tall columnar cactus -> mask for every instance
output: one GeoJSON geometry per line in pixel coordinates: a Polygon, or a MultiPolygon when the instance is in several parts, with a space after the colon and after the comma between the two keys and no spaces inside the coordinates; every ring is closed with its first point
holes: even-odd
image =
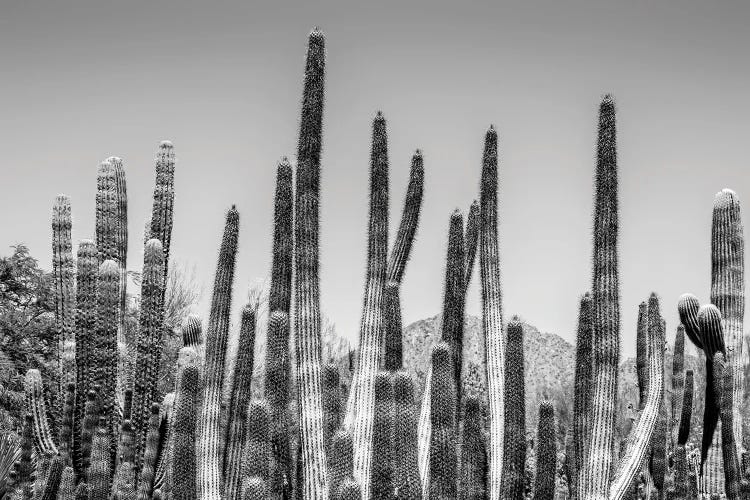
{"type": "Polygon", "coordinates": [[[464,243],[464,233],[462,213],[456,209],[451,215],[450,219],[444,290],[442,325],[442,339],[450,345],[452,351],[454,372],[454,386],[456,390],[456,406],[455,410],[458,418],[460,408],[462,379],[461,374],[462,363],[466,280],[466,261],[464,243]]]}
{"type": "Polygon", "coordinates": [[[393,481],[393,443],[392,439],[394,404],[394,393],[390,373],[386,371],[379,371],[376,377],[375,384],[375,398],[373,432],[373,450],[371,474],[369,481],[371,485],[370,490],[371,498],[378,500],[392,500],[394,488],[393,481]]]}
{"type": "MultiPolygon", "coordinates": [[[[161,494],[168,498],[171,493],[172,483],[171,468],[169,465],[172,459],[173,443],[173,423],[175,396],[175,391],[164,394],[160,407],[158,428],[156,430],[156,466],[153,484],[153,491],[160,490],[161,494]]],[[[183,350],[183,358],[187,352],[183,350]]],[[[149,437],[147,433],[147,442],[149,437]]]]}
{"type": "Polygon", "coordinates": [[[223,469],[224,487],[224,498],[231,500],[239,500],[241,495],[242,477],[242,469],[241,464],[247,426],[247,411],[251,393],[251,384],[254,362],[255,338],[255,326],[256,316],[254,307],[248,305],[243,308],[242,313],[236,361],[235,361],[233,382],[230,400],[229,419],[226,427],[223,469]]]}
{"type": "Polygon", "coordinates": [[[70,381],[65,389],[65,403],[63,408],[62,419],[60,427],[59,448],[60,455],[64,457],[66,464],[72,460],[72,447],[74,416],[75,392],[75,383],[70,381]]]}
{"type": "Polygon", "coordinates": [[[721,313],[726,349],[726,360],[733,375],[733,420],[732,425],[735,438],[735,451],[739,454],[742,442],[742,417],[741,412],[744,394],[744,362],[747,354],[743,352],[743,328],[745,300],[744,253],[744,239],[740,203],[736,193],[728,189],[723,189],[714,198],[711,237],[711,261],[712,265],[710,302],[715,305],[721,313]]]}
{"type": "Polygon", "coordinates": [[[403,358],[402,319],[400,303],[400,287],[398,283],[391,281],[386,284],[384,292],[385,337],[383,359],[383,368],[390,371],[400,370],[403,366],[403,358]]]}
{"type": "Polygon", "coordinates": [[[58,491],[62,477],[63,471],[65,467],[65,459],[59,455],[52,459],[49,470],[46,475],[43,489],[38,497],[41,500],[55,500],[57,497],[58,491]]]}
{"type": "Polygon", "coordinates": [[[120,431],[118,439],[117,463],[116,467],[125,462],[133,463],[135,455],[134,436],[132,422],[128,419],[124,419],[120,427],[120,431]]]}
{"type": "Polygon", "coordinates": [[[274,459],[272,463],[272,471],[269,480],[269,489],[275,499],[283,497],[290,498],[292,494],[293,467],[290,438],[289,434],[292,430],[289,413],[289,404],[291,384],[291,364],[289,346],[289,322],[287,313],[280,311],[274,311],[270,316],[267,333],[265,395],[271,414],[271,437],[274,459]]]}
{"type": "Polygon", "coordinates": [[[551,402],[547,401],[542,401],[539,406],[539,417],[537,433],[536,466],[536,477],[534,489],[534,500],[553,500],[555,491],[556,465],[557,451],[556,442],[554,408],[551,402]]]}
{"type": "Polygon", "coordinates": [[[384,331],[383,307],[388,255],[388,165],[386,121],[379,111],[373,122],[370,176],[370,198],[366,284],[360,332],[357,370],[347,406],[346,424],[353,429],[354,449],[354,476],[362,485],[362,493],[365,500],[370,499],[370,485],[368,479],[371,471],[373,414],[374,408],[374,388],[384,331]]]}
{"type": "Polygon", "coordinates": [[[197,365],[193,364],[183,367],[180,373],[175,403],[174,432],[174,442],[172,466],[173,487],[172,492],[174,500],[191,500],[197,498],[196,491],[196,463],[195,444],[197,440],[196,431],[196,417],[198,409],[198,401],[200,388],[199,369],[197,365]]]}
{"type": "Polygon", "coordinates": [[[718,352],[714,355],[713,372],[714,392],[718,400],[722,425],[721,429],[722,451],[726,495],[729,500],[739,500],[740,466],[734,441],[733,422],[733,411],[732,407],[734,374],[731,365],[725,361],[724,353],[718,352]]]}
{"type": "Polygon", "coordinates": [[[47,417],[47,412],[42,379],[40,372],[36,369],[31,369],[27,371],[25,378],[25,388],[27,407],[33,418],[33,425],[36,449],[43,454],[49,456],[58,454],[58,450],[53,440],[47,417]]]}
{"type": "Polygon", "coordinates": [[[351,433],[342,429],[335,433],[331,441],[328,466],[329,474],[329,496],[334,497],[340,486],[345,480],[353,475],[353,443],[351,433]]]}
{"type": "Polygon", "coordinates": [[[258,477],[266,481],[269,477],[270,472],[271,448],[271,442],[269,434],[270,421],[270,411],[267,402],[263,400],[258,400],[252,402],[249,406],[248,411],[247,436],[241,468],[242,475],[246,477],[258,477]]]}
{"type": "Polygon", "coordinates": [[[162,346],[162,338],[164,318],[164,255],[161,241],[152,238],[145,244],[143,273],[141,284],[141,300],[140,327],[137,335],[134,385],[133,392],[132,418],[135,440],[135,463],[140,463],[145,445],[150,407],[157,396],[157,385],[162,346]]]}
{"type": "MultiPolygon", "coordinates": [[[[651,451],[649,471],[655,487],[659,490],[663,490],[666,467],[667,419],[665,399],[663,395],[659,404],[658,415],[655,427],[650,444],[651,446],[651,451]]],[[[658,298],[655,293],[652,293],[649,298],[647,311],[649,336],[660,335],[664,338],[664,333],[659,333],[655,331],[658,329],[664,329],[664,325],[660,312],[660,308],[658,298]]],[[[651,383],[650,378],[646,377],[647,385],[651,383]]],[[[663,350],[663,344],[660,348],[663,350]]]]}
{"type": "Polygon", "coordinates": [[[109,425],[105,417],[101,417],[93,440],[91,456],[91,462],[88,469],[87,480],[89,487],[89,500],[108,500],[111,487],[112,477],[112,472],[109,425]]]}
{"type": "Polygon", "coordinates": [[[161,421],[160,414],[161,407],[158,403],[154,403],[151,408],[142,463],[140,469],[140,475],[138,483],[138,492],[139,500],[147,500],[152,495],[158,455],[160,438],[160,425],[161,421]]]}
{"type": "Polygon", "coordinates": [[[502,475],[501,484],[502,498],[508,500],[523,500],[524,487],[526,452],[525,405],[524,359],[523,346],[523,324],[515,317],[508,325],[505,357],[505,431],[502,475]]]}
{"type": "Polygon", "coordinates": [[[53,206],[52,223],[52,252],[53,258],[52,267],[54,282],[55,326],[58,342],[58,368],[60,372],[58,391],[58,413],[64,411],[65,397],[65,389],[69,383],[74,383],[76,378],[75,357],[75,267],[72,253],[71,230],[72,224],[70,198],[65,195],[58,195],[53,206]]]}
{"type": "Polygon", "coordinates": [[[464,402],[463,425],[461,431],[458,495],[459,500],[482,500],[487,498],[487,457],[485,440],[483,435],[482,400],[478,395],[465,394],[464,402]]]}
{"type": "Polygon", "coordinates": [[[31,482],[33,469],[32,460],[32,456],[34,445],[34,419],[32,411],[24,415],[24,419],[21,437],[21,453],[16,467],[17,475],[17,483],[22,486],[31,482]]]}
{"type": "Polygon", "coordinates": [[[361,491],[360,485],[352,478],[348,478],[342,483],[337,492],[335,498],[337,500],[361,500],[363,497],[361,491]]]}
{"type": "Polygon", "coordinates": [[[274,201],[274,222],[273,245],[271,275],[271,284],[269,296],[269,312],[279,311],[289,314],[291,303],[292,266],[293,246],[293,198],[292,167],[285,156],[279,163],[277,167],[275,196],[274,201]]]}
{"type": "Polygon", "coordinates": [[[233,281],[237,248],[239,215],[233,206],[227,214],[225,228],[220,250],[215,278],[211,308],[206,339],[204,381],[201,410],[198,427],[198,495],[201,500],[217,500],[221,498],[222,461],[219,448],[220,441],[221,404],[224,377],[233,281]]]}
{"type": "Polygon", "coordinates": [[[155,165],[155,171],[156,175],[150,226],[150,235],[148,239],[156,239],[161,242],[164,256],[163,279],[165,283],[167,279],[169,255],[170,255],[171,236],[173,224],[174,187],[175,157],[173,145],[170,141],[162,141],[159,145],[155,165]]]}
{"type": "Polygon", "coordinates": [[[428,496],[432,500],[456,498],[457,494],[457,467],[456,444],[455,400],[456,396],[454,381],[453,356],[450,345],[441,340],[433,349],[432,356],[432,379],[430,396],[432,400],[430,407],[431,433],[429,460],[428,496]]]}
{"type": "Polygon", "coordinates": [[[585,500],[603,499],[607,497],[609,479],[612,467],[619,353],[620,327],[618,258],[617,244],[618,236],[618,207],[615,108],[613,98],[608,95],[601,102],[599,112],[599,125],[597,151],[596,188],[593,235],[594,239],[592,289],[593,311],[593,340],[592,344],[593,364],[590,450],[579,481],[580,496],[585,500]]]}
{"type": "Polygon", "coordinates": [[[498,206],[497,198],[498,178],[497,132],[491,126],[485,137],[481,183],[479,248],[482,306],[482,327],[485,343],[486,371],[489,407],[490,434],[489,439],[489,478],[490,498],[496,499],[501,497],[500,483],[503,460],[504,414],[504,348],[502,310],[502,294],[501,290],[497,226],[498,222],[497,210],[498,206]]]}
{"type": "MultiPolygon", "coordinates": [[[[119,265],[114,260],[105,260],[99,267],[97,286],[97,311],[96,334],[93,340],[93,352],[91,357],[92,375],[91,384],[99,384],[98,401],[101,415],[106,419],[108,431],[107,435],[112,439],[111,454],[114,459],[116,441],[112,438],[119,424],[116,413],[116,389],[118,360],[117,349],[120,273],[119,265]]],[[[90,484],[92,491],[95,486],[90,484]]]]}
{"type": "Polygon", "coordinates": [[[478,200],[474,200],[471,205],[467,217],[466,230],[464,238],[465,248],[465,268],[464,277],[465,287],[468,289],[473,272],[476,259],[476,253],[478,245],[480,218],[480,210],[478,200]]]}
{"type": "Polygon", "coordinates": [[[417,431],[418,419],[413,382],[407,371],[396,371],[393,376],[394,407],[393,422],[393,482],[394,488],[398,493],[398,498],[402,500],[416,500],[422,498],[422,492],[419,474],[417,444],[417,431]]]}
{"type": "Polygon", "coordinates": [[[343,410],[342,391],[340,381],[339,368],[336,362],[329,362],[324,365],[323,370],[323,411],[324,433],[324,441],[326,450],[328,450],[331,439],[336,430],[340,427],[343,415],[343,410]]]}
{"type": "Polygon", "coordinates": [[[183,347],[190,347],[195,349],[198,354],[202,348],[204,340],[203,340],[201,319],[198,315],[190,314],[186,319],[182,327],[183,343],[183,347]]]}
{"type": "Polygon", "coordinates": [[[573,452],[570,458],[571,491],[576,492],[580,470],[585,466],[584,460],[587,455],[587,445],[589,441],[591,400],[592,392],[592,368],[591,364],[593,335],[593,305],[591,296],[587,291],[580,300],[576,347],[574,391],[573,438],[573,452]]]}
{"type": "Polygon", "coordinates": [[[692,369],[685,372],[684,391],[681,400],[681,406],[679,424],[676,436],[675,447],[673,451],[674,472],[673,483],[673,490],[667,492],[667,497],[676,500],[687,500],[690,488],[688,472],[688,466],[685,446],[689,437],[690,423],[692,413],[694,381],[692,369]]]}
{"type": "Polygon", "coordinates": [[[66,466],[63,471],[60,482],[58,491],[57,500],[75,500],[75,489],[76,485],[75,480],[75,474],[74,469],[70,466],[66,466]]]}
{"type": "Polygon", "coordinates": [[[134,464],[131,462],[124,462],[119,465],[115,471],[115,477],[113,483],[112,494],[109,500],[136,500],[136,472],[134,464]]]}
{"type": "Polygon", "coordinates": [[[672,450],[676,445],[677,435],[679,423],[679,414],[681,410],[684,393],[685,378],[684,359],[685,335],[685,330],[684,326],[680,324],[676,330],[673,354],[672,385],[672,389],[670,415],[670,443],[672,450]]]}
{"type": "Polygon", "coordinates": [[[84,409],[88,392],[91,388],[92,375],[94,366],[92,356],[95,337],[97,310],[97,283],[98,261],[96,246],[92,240],[82,240],[79,244],[77,255],[76,303],[75,321],[76,363],[76,395],[74,425],[73,457],[76,474],[80,476],[85,470],[82,460],[81,445],[82,428],[84,416],[84,409]]]}
{"type": "Polygon", "coordinates": [[[94,389],[89,390],[86,396],[86,401],[84,409],[84,416],[82,420],[80,438],[81,475],[86,472],[90,464],[91,449],[93,443],[93,439],[98,421],[98,413],[99,411],[97,397],[99,387],[97,384],[94,389]]]}
{"type": "Polygon", "coordinates": [[[326,484],[326,462],[323,438],[321,381],[321,332],[319,267],[319,187],[324,87],[325,50],[323,33],[316,29],[309,36],[305,76],[301,122],[298,146],[295,203],[295,236],[294,241],[295,263],[294,304],[298,407],[300,418],[300,439],[304,472],[301,492],[305,498],[327,499],[326,484]]]}
{"type": "Polygon", "coordinates": [[[638,408],[640,412],[646,404],[646,395],[648,391],[648,334],[649,316],[648,303],[644,301],[639,306],[636,337],[636,368],[639,393],[639,399],[638,408]]]}

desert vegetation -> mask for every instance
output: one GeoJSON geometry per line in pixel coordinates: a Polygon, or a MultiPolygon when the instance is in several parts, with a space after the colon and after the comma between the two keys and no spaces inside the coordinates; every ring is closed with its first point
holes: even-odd
{"type": "Polygon", "coordinates": [[[503,311],[498,225],[498,132],[491,125],[486,132],[476,201],[445,216],[447,235],[442,313],[434,318],[404,326],[399,295],[419,223],[426,171],[421,151],[415,150],[395,241],[389,242],[389,169],[387,120],[380,111],[373,117],[366,275],[358,348],[343,345],[320,310],[319,217],[325,90],[325,37],[315,28],[308,39],[296,164],[282,158],[276,169],[272,262],[268,290],[251,294],[237,319],[238,337],[229,339],[240,214],[233,205],[227,208],[207,318],[194,314],[200,290],[188,271],[170,260],[175,190],[175,146],[161,141],[156,154],[152,214],[143,236],[144,256],[140,273],[128,273],[128,203],[125,166],[121,158],[109,157],[97,167],[96,234],[88,240],[70,241],[74,209],[68,196],[60,195],[52,202],[52,271],[45,272],[22,244],[0,263],[0,498],[57,500],[382,499],[576,499],[585,500],[750,498],[750,429],[747,385],[750,357],[744,330],[744,237],[738,196],[728,188],[715,195],[711,233],[711,290],[702,300],[688,292],[672,303],[653,293],[634,311],[620,311],[617,142],[615,101],[607,94],[599,104],[594,187],[591,287],[581,292],[575,348],[503,311]],[[621,314],[638,314],[636,360],[620,360],[621,314]],[[464,304],[474,268],[478,267],[482,318],[467,317],[464,304]],[[665,308],[677,308],[680,320],[673,345],[666,345],[665,308]],[[128,294],[128,285],[141,288],[136,300],[128,294]],[[690,343],[699,356],[685,353],[690,343]]]}

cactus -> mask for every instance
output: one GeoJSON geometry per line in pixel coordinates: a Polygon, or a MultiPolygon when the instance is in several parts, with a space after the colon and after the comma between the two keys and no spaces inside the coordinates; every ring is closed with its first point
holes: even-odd
{"type": "Polygon", "coordinates": [[[497,175],[497,132],[491,127],[486,133],[485,140],[481,180],[479,248],[482,306],[482,330],[484,336],[490,429],[489,444],[489,480],[490,498],[496,499],[501,497],[500,483],[503,460],[504,416],[504,348],[501,291],[497,226],[498,222],[497,211],[497,175]]]}
{"type": "Polygon", "coordinates": [[[456,394],[454,384],[453,354],[449,344],[441,340],[433,349],[432,356],[432,379],[430,396],[432,400],[430,406],[431,434],[429,456],[429,478],[428,485],[429,499],[434,500],[445,498],[457,498],[457,473],[455,405],[456,394]]]}
{"type": "Polygon", "coordinates": [[[72,466],[66,466],[63,470],[59,485],[57,496],[57,500],[75,500],[75,473],[72,466]]]}
{"type": "Polygon", "coordinates": [[[295,277],[294,291],[295,295],[295,347],[297,374],[298,411],[300,416],[300,440],[302,453],[303,479],[300,494],[305,498],[327,499],[326,485],[325,452],[323,439],[321,380],[321,349],[320,290],[318,269],[319,241],[319,188],[325,61],[324,35],[316,29],[310,33],[307,54],[301,121],[298,146],[294,229],[295,277]]]}
{"type": "Polygon", "coordinates": [[[476,256],[478,241],[480,220],[479,219],[480,215],[479,202],[474,199],[470,207],[467,217],[466,231],[464,236],[465,248],[465,265],[464,280],[465,288],[468,289],[473,273],[476,256]]]}
{"type": "Polygon", "coordinates": [[[421,499],[422,493],[419,472],[417,446],[417,428],[418,420],[413,381],[406,371],[396,371],[393,376],[394,413],[393,420],[393,485],[399,500],[414,500],[421,499]]]}
{"type": "MultiPolygon", "coordinates": [[[[744,239],[740,205],[737,195],[729,189],[724,189],[716,194],[713,206],[711,237],[711,285],[710,302],[715,305],[721,313],[726,351],[726,361],[733,375],[733,397],[732,395],[734,441],[737,455],[741,451],[742,437],[742,417],[741,412],[744,394],[744,367],[747,363],[747,353],[743,353],[743,325],[745,301],[744,258],[744,239]]],[[[724,419],[721,426],[725,426],[724,419]]]]}
{"type": "MultiPolygon", "coordinates": [[[[155,171],[156,175],[150,226],[150,233],[146,239],[156,239],[161,242],[163,253],[163,283],[167,282],[168,267],[173,223],[174,186],[175,158],[173,144],[169,141],[161,141],[156,158],[155,171]]],[[[162,290],[162,299],[163,301],[164,290],[162,290]]]]}
{"type": "MultiPolygon", "coordinates": [[[[74,383],[76,378],[75,353],[75,290],[74,286],[75,268],[72,252],[71,231],[72,225],[70,199],[65,195],[58,195],[53,206],[52,223],[52,241],[55,317],[55,328],[58,340],[58,369],[60,374],[58,389],[58,411],[62,415],[65,411],[66,386],[70,383],[74,383]]],[[[69,446],[71,435],[60,436],[61,446],[63,441],[69,446]]]]}
{"type": "Polygon", "coordinates": [[[199,355],[203,345],[202,326],[200,317],[194,314],[190,314],[185,321],[182,328],[183,342],[183,346],[194,348],[199,355]]]}
{"type": "Polygon", "coordinates": [[[442,325],[442,339],[450,345],[452,351],[454,372],[454,386],[456,390],[456,406],[455,411],[458,418],[460,408],[462,379],[461,375],[463,347],[463,341],[466,281],[466,256],[465,258],[463,219],[460,210],[455,210],[451,215],[450,221],[444,291],[442,325]]]}
{"type": "Polygon", "coordinates": [[[244,456],[242,461],[241,472],[244,477],[259,477],[265,481],[269,478],[270,470],[269,463],[271,459],[271,443],[269,434],[270,422],[270,411],[268,403],[263,400],[252,402],[248,409],[247,434],[247,440],[244,450],[244,456]]]}
{"type": "Polygon", "coordinates": [[[573,451],[570,462],[571,482],[571,490],[576,492],[579,471],[584,465],[584,460],[587,455],[587,445],[589,441],[592,382],[591,350],[593,339],[593,306],[590,293],[586,292],[580,301],[576,346],[574,394],[573,436],[573,451]]]}
{"type": "Polygon", "coordinates": [[[283,157],[277,166],[276,185],[274,201],[274,226],[271,277],[271,284],[269,296],[269,312],[281,311],[288,314],[290,310],[291,299],[293,241],[293,201],[292,168],[287,158],[283,157]]]}
{"type": "Polygon", "coordinates": [[[332,436],[339,427],[341,423],[343,410],[342,405],[342,394],[338,366],[335,362],[331,362],[324,365],[323,370],[323,405],[324,441],[325,449],[328,450],[332,436]]]}
{"type": "Polygon", "coordinates": [[[275,311],[270,315],[267,334],[265,394],[271,414],[271,437],[273,454],[272,471],[269,481],[269,489],[275,499],[282,498],[290,498],[292,494],[293,467],[290,438],[291,424],[288,411],[289,401],[291,370],[291,364],[289,348],[289,324],[287,312],[275,311]]]}
{"type": "Polygon", "coordinates": [[[400,287],[397,282],[389,281],[386,285],[384,292],[385,337],[383,357],[383,368],[390,371],[400,370],[403,366],[402,317],[400,303],[400,287]]]}
{"type": "Polygon", "coordinates": [[[556,444],[554,406],[548,401],[542,401],[539,406],[539,417],[537,433],[536,470],[536,477],[534,489],[534,500],[553,500],[555,491],[556,465],[557,452],[556,444]]]}
{"type": "Polygon", "coordinates": [[[649,314],[648,303],[644,301],[639,306],[637,325],[636,344],[636,366],[639,397],[638,410],[642,411],[646,403],[646,397],[648,390],[648,338],[649,314]]]}
{"type": "Polygon", "coordinates": [[[392,500],[394,488],[393,481],[393,447],[392,433],[394,406],[394,393],[390,373],[386,371],[379,371],[376,377],[375,384],[375,396],[372,446],[373,450],[371,474],[369,481],[371,498],[375,500],[392,500]]]}
{"type": "Polygon", "coordinates": [[[48,456],[55,455],[58,453],[57,447],[53,441],[47,416],[47,411],[43,390],[43,384],[40,372],[36,369],[31,369],[27,371],[25,378],[25,389],[27,406],[33,418],[33,424],[35,443],[38,451],[48,456]]]}
{"type": "Polygon", "coordinates": [[[725,352],[720,311],[712,304],[701,306],[698,316],[698,320],[703,348],[706,358],[706,391],[704,417],[704,429],[701,452],[701,459],[702,463],[706,461],[709,450],[712,444],[719,417],[719,395],[714,392],[713,367],[713,359],[715,352],[725,352]]]}
{"type": "Polygon", "coordinates": [[[161,421],[160,414],[161,407],[158,403],[154,403],[151,408],[142,462],[138,484],[138,496],[139,500],[147,500],[152,493],[156,469],[156,463],[158,455],[160,438],[160,425],[161,421]]]}
{"type": "Polygon", "coordinates": [[[78,483],[75,492],[75,500],[89,500],[89,489],[88,484],[84,481],[78,483]]]}
{"type": "Polygon", "coordinates": [[[132,462],[123,462],[116,469],[111,500],[136,500],[137,496],[136,491],[136,473],[135,468],[132,462]]]}
{"type": "Polygon", "coordinates": [[[135,437],[132,422],[128,419],[124,419],[121,425],[119,435],[117,455],[117,466],[123,463],[128,462],[133,463],[135,455],[135,437]]]}
{"type": "Polygon", "coordinates": [[[687,500],[690,489],[687,458],[685,445],[688,439],[690,427],[690,421],[692,413],[693,393],[693,386],[694,382],[692,370],[687,370],[684,379],[684,391],[682,396],[680,421],[679,422],[679,428],[676,435],[676,444],[673,453],[674,471],[673,486],[672,490],[667,492],[667,498],[671,498],[674,500],[687,500]]]}
{"type": "Polygon", "coordinates": [[[38,498],[42,500],[55,500],[57,496],[64,468],[65,468],[65,459],[60,454],[52,459],[49,470],[47,473],[43,488],[41,494],[38,498]]]}
{"type": "Polygon", "coordinates": [[[234,368],[234,373],[229,412],[229,420],[226,426],[223,472],[224,484],[224,498],[231,500],[237,500],[241,497],[242,475],[241,462],[246,432],[247,412],[251,393],[250,389],[253,370],[255,343],[255,309],[249,305],[244,307],[242,313],[237,355],[234,368]]]}
{"type": "Polygon", "coordinates": [[[619,349],[620,327],[618,257],[617,245],[618,235],[618,207],[615,108],[613,98],[608,95],[601,102],[599,112],[599,125],[597,155],[595,207],[593,232],[594,238],[592,289],[593,315],[593,336],[592,347],[594,371],[592,379],[591,434],[588,456],[579,479],[579,496],[585,500],[606,499],[612,466],[617,388],[617,371],[619,363],[619,349]]]}
{"type": "Polygon", "coordinates": [[[65,392],[65,404],[63,408],[62,420],[60,428],[59,451],[63,457],[66,464],[71,461],[73,436],[75,395],[75,382],[68,382],[65,392]]]}
{"type": "Polygon", "coordinates": [[[363,498],[359,484],[352,478],[348,478],[342,483],[337,492],[335,498],[337,500],[360,500],[363,498]]]}
{"type": "Polygon", "coordinates": [[[525,462],[526,456],[524,359],[523,346],[523,326],[519,319],[515,318],[508,323],[505,358],[505,429],[502,476],[501,482],[502,498],[508,500],[522,500],[524,491],[525,462]]]}
{"type": "Polygon", "coordinates": [[[733,367],[726,361],[723,352],[717,352],[714,356],[713,367],[714,371],[713,376],[714,390],[720,410],[721,426],[721,436],[722,442],[721,446],[724,474],[724,480],[727,498],[733,500],[740,498],[740,465],[734,441],[733,422],[733,388],[734,378],[733,367]]]}
{"type": "Polygon", "coordinates": [[[175,398],[175,392],[171,392],[164,395],[160,408],[158,420],[158,428],[155,429],[156,468],[153,483],[153,490],[159,490],[164,497],[168,498],[171,493],[172,481],[170,464],[172,459],[173,414],[175,398]]]}
{"type": "MultiPolygon", "coordinates": [[[[660,491],[664,489],[664,481],[666,470],[666,447],[667,423],[666,404],[663,394],[659,407],[658,416],[650,444],[651,448],[649,471],[655,487],[660,491]]],[[[653,292],[649,298],[647,313],[648,317],[648,322],[649,336],[654,335],[653,330],[660,328],[665,329],[660,313],[660,308],[658,298],[653,292]]],[[[646,380],[650,383],[650,379],[646,376],[646,380]]]]}
{"type": "Polygon", "coordinates": [[[684,395],[685,376],[684,361],[685,330],[684,326],[680,324],[676,330],[673,354],[672,387],[672,391],[670,417],[670,445],[671,449],[675,449],[679,422],[679,413],[682,407],[682,399],[684,395]]]}
{"type": "Polygon", "coordinates": [[[88,469],[87,482],[89,486],[89,500],[108,500],[111,487],[111,451],[110,447],[109,424],[105,417],[101,417],[92,443],[91,462],[88,469]]]}
{"type": "Polygon", "coordinates": [[[703,349],[700,331],[698,323],[698,314],[700,307],[700,303],[696,296],[687,292],[679,297],[678,304],[678,311],[680,322],[685,326],[685,332],[690,340],[695,345],[697,349],[703,349]]]}
{"type": "Polygon", "coordinates": [[[95,388],[88,391],[84,411],[84,415],[81,426],[80,442],[81,474],[88,470],[90,463],[91,450],[98,420],[98,409],[97,392],[100,386],[96,385],[95,388]]]}
{"type": "Polygon", "coordinates": [[[173,428],[173,436],[174,442],[172,466],[172,476],[174,480],[172,492],[174,500],[190,500],[196,498],[196,457],[195,453],[196,431],[196,418],[200,386],[199,368],[194,364],[182,367],[178,380],[178,386],[175,403],[175,412],[173,428]]]}
{"type": "Polygon", "coordinates": [[[329,496],[334,497],[340,486],[345,480],[353,475],[353,443],[351,433],[342,429],[336,432],[332,438],[330,448],[330,453],[328,453],[329,487],[329,496]]]}
{"type": "Polygon", "coordinates": [[[266,482],[261,478],[256,476],[245,478],[242,485],[242,500],[265,500],[268,498],[269,492],[266,482]]]}
{"type": "Polygon", "coordinates": [[[161,342],[164,318],[164,255],[161,242],[156,239],[151,239],[145,244],[143,274],[141,285],[141,301],[140,324],[136,342],[137,346],[135,364],[135,373],[133,390],[132,420],[135,439],[135,463],[141,463],[148,427],[148,419],[151,406],[157,396],[157,384],[161,353],[161,342]]]}
{"type": "Polygon", "coordinates": [[[461,437],[458,494],[458,500],[482,500],[487,498],[487,457],[485,440],[482,434],[483,425],[482,420],[482,402],[479,396],[467,394],[464,399],[464,405],[463,424],[461,437]]]}
{"type": "Polygon", "coordinates": [[[93,368],[92,354],[96,324],[97,284],[98,260],[95,244],[90,240],[82,240],[79,245],[77,255],[76,304],[75,322],[76,364],[76,394],[74,426],[73,454],[74,466],[77,476],[82,475],[86,468],[83,463],[82,447],[84,414],[87,395],[92,388],[91,384],[93,368]]]}
{"type": "Polygon", "coordinates": [[[221,496],[221,459],[219,447],[220,439],[221,405],[231,302],[231,295],[237,248],[239,215],[233,206],[226,215],[226,223],[217,266],[207,334],[205,352],[204,389],[200,416],[198,426],[198,495],[201,500],[219,500],[221,496]]]}

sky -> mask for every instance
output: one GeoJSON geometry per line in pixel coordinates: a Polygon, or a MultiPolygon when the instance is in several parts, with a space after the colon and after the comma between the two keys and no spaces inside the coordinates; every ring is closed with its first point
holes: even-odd
{"type": "MultiPolygon", "coordinates": [[[[743,1],[662,0],[658,2],[570,1],[542,0],[531,2],[483,1],[277,2],[167,0],[69,1],[0,1],[0,254],[9,254],[11,245],[25,242],[44,268],[51,268],[50,216],[55,194],[65,193],[72,198],[74,243],[93,236],[97,163],[112,155],[124,158],[129,208],[129,269],[141,269],[143,227],[151,206],[155,156],[159,140],[171,139],[177,156],[175,214],[171,250],[174,262],[194,268],[205,289],[199,310],[206,315],[226,209],[235,203],[240,213],[240,238],[232,315],[235,323],[249,286],[270,273],[274,178],[277,160],[296,153],[306,38],[315,25],[325,31],[327,52],[322,170],[321,269],[322,307],[341,334],[357,340],[364,292],[371,122],[379,109],[388,120],[391,242],[398,227],[412,151],[422,149],[425,163],[425,193],[421,221],[401,293],[405,323],[435,315],[441,308],[449,214],[457,207],[465,212],[478,193],[483,136],[491,123],[499,130],[499,226],[504,317],[517,314],[538,328],[574,341],[579,296],[590,287],[594,159],[598,103],[604,94],[613,92],[617,103],[620,194],[620,270],[623,355],[634,354],[637,306],[653,290],[660,295],[670,337],[677,325],[676,300],[689,290],[707,303],[710,285],[710,226],[713,195],[724,187],[735,189],[741,200],[749,198],[747,160],[750,71],[746,56],[750,41],[750,3],[743,1]]],[[[480,313],[479,281],[476,272],[468,296],[467,313],[480,313]]]]}

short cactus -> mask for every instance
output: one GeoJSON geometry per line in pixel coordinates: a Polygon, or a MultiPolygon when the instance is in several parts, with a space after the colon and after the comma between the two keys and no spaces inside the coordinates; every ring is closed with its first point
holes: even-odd
{"type": "Polygon", "coordinates": [[[375,384],[374,418],[373,427],[373,451],[370,484],[370,495],[373,500],[392,500],[394,491],[393,476],[393,433],[394,393],[389,371],[379,371],[376,377],[375,384]]]}
{"type": "Polygon", "coordinates": [[[393,376],[394,413],[393,418],[393,486],[400,500],[416,500],[422,497],[421,483],[419,473],[417,443],[417,430],[418,420],[413,381],[406,371],[396,371],[393,376]]]}
{"type": "Polygon", "coordinates": [[[512,500],[523,500],[524,486],[526,453],[524,360],[523,345],[523,324],[515,317],[508,325],[505,358],[505,431],[501,487],[503,499],[512,500]]]}
{"type": "Polygon", "coordinates": [[[196,491],[196,460],[195,443],[197,439],[196,432],[196,417],[198,410],[198,401],[200,388],[199,367],[194,364],[183,367],[180,375],[176,394],[174,424],[172,469],[173,485],[172,492],[174,500],[191,500],[197,498],[196,491]]]}
{"type": "Polygon", "coordinates": [[[555,425],[554,406],[548,401],[543,401],[539,406],[539,417],[537,433],[536,468],[536,477],[534,489],[534,500],[553,500],[555,492],[556,464],[557,452],[555,429],[555,425]]]}
{"type": "Polygon", "coordinates": [[[457,498],[457,467],[456,444],[455,400],[456,396],[454,382],[453,355],[450,345],[445,342],[440,342],[433,348],[432,357],[432,379],[430,396],[432,400],[430,407],[431,435],[429,457],[429,470],[428,493],[431,500],[447,498],[457,498]]]}

